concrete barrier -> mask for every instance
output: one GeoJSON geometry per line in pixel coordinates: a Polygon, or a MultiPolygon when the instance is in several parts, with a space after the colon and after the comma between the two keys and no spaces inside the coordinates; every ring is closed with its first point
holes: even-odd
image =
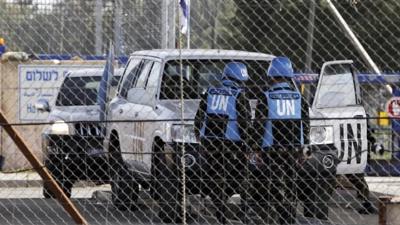
{"type": "Polygon", "coordinates": [[[400,224],[400,196],[383,196],[379,198],[379,225],[395,225],[400,224]]]}

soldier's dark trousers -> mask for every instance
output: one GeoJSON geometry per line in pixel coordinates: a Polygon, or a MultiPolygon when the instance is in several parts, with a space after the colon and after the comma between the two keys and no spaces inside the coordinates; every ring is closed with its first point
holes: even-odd
{"type": "Polygon", "coordinates": [[[206,160],[207,164],[207,172],[204,179],[209,191],[208,195],[210,196],[215,205],[216,211],[215,215],[222,224],[227,220],[226,215],[228,211],[227,200],[234,194],[240,192],[238,189],[240,188],[243,177],[241,173],[244,169],[243,163],[245,162],[241,147],[240,143],[229,142],[225,141],[215,141],[202,140],[201,145],[203,149],[207,154],[206,160]]]}
{"type": "Polygon", "coordinates": [[[250,188],[250,194],[251,198],[250,203],[250,207],[261,208],[256,210],[260,212],[267,211],[269,213],[263,213],[262,218],[263,216],[264,223],[281,224],[291,224],[295,222],[296,212],[295,214],[296,204],[296,186],[295,155],[285,153],[266,153],[262,155],[262,161],[256,169],[251,169],[252,173],[252,176],[250,188]]]}

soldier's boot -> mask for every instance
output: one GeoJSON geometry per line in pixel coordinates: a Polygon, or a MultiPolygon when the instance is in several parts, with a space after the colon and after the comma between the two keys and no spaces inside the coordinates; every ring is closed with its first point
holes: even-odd
{"type": "Polygon", "coordinates": [[[220,224],[226,224],[227,222],[226,214],[227,210],[227,200],[226,202],[224,197],[220,195],[220,199],[215,200],[216,211],[215,215],[217,219],[220,224]]]}
{"type": "Polygon", "coordinates": [[[279,224],[283,224],[285,225],[290,224],[294,224],[295,223],[296,215],[296,211],[295,207],[291,204],[283,204],[279,206],[278,206],[277,210],[279,215],[279,224]]]}
{"type": "Polygon", "coordinates": [[[296,219],[296,203],[292,197],[291,195],[286,195],[284,196],[280,196],[283,197],[279,199],[277,204],[276,205],[276,209],[278,214],[279,224],[285,224],[283,225],[290,224],[294,224],[296,219]]]}
{"type": "Polygon", "coordinates": [[[314,203],[304,203],[304,210],[303,215],[306,217],[310,218],[314,217],[314,212],[316,207],[314,203]]]}
{"type": "Polygon", "coordinates": [[[375,214],[377,213],[377,209],[376,208],[370,201],[365,201],[367,202],[362,203],[362,205],[360,209],[358,211],[359,214],[375,214]]]}
{"type": "MultiPolygon", "coordinates": [[[[219,184],[217,185],[217,189],[219,193],[215,192],[213,193],[212,197],[211,197],[215,207],[215,216],[219,222],[221,224],[225,224],[227,221],[226,215],[227,209],[227,202],[228,198],[225,192],[225,188],[223,188],[223,185],[219,184]]],[[[217,190],[212,190],[215,191],[217,190]]]]}

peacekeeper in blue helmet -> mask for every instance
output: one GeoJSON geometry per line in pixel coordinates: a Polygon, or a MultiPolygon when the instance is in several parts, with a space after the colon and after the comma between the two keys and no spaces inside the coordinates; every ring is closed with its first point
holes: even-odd
{"type": "Polygon", "coordinates": [[[251,111],[249,101],[244,87],[245,83],[249,78],[246,65],[240,62],[231,62],[226,64],[223,72],[222,83],[222,87],[209,87],[207,91],[202,97],[198,111],[196,115],[195,124],[197,134],[200,139],[201,149],[205,152],[207,168],[202,168],[205,172],[205,177],[208,194],[214,202],[217,208],[216,215],[220,222],[225,222],[226,202],[229,197],[236,193],[240,182],[240,178],[244,178],[241,173],[245,170],[245,155],[248,144],[249,134],[248,130],[251,125],[251,111]]]}
{"type": "Polygon", "coordinates": [[[301,94],[298,90],[293,81],[294,74],[291,61],[286,57],[277,57],[272,60],[266,74],[266,88],[263,93],[259,97],[255,113],[254,126],[255,131],[252,146],[254,152],[250,154],[250,166],[256,181],[252,184],[253,190],[251,193],[251,202],[255,203],[259,206],[263,206],[264,210],[268,210],[275,211],[277,215],[268,214],[273,223],[288,224],[295,222],[296,200],[296,185],[295,181],[296,165],[301,148],[308,140],[305,129],[309,127],[301,118],[308,118],[308,107],[302,100],[301,94]]]}

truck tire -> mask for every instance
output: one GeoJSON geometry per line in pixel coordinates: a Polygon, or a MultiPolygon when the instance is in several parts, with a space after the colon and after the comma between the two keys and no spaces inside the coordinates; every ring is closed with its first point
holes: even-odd
{"type": "MultiPolygon", "coordinates": [[[[66,174],[64,174],[63,170],[54,164],[50,161],[46,160],[45,165],[49,171],[52,176],[61,188],[66,196],[69,198],[71,197],[72,188],[73,186],[74,180],[70,179],[69,178],[66,174]]],[[[44,198],[48,199],[52,198],[56,198],[55,194],[50,190],[50,182],[48,181],[43,181],[43,189],[42,191],[44,198]]]]}
{"type": "MultiPolygon", "coordinates": [[[[155,182],[151,185],[155,185],[152,188],[155,192],[153,196],[157,197],[160,208],[158,216],[164,223],[182,223],[182,206],[181,208],[183,194],[182,193],[182,188],[180,168],[181,163],[179,158],[176,153],[168,153],[168,155],[162,151],[156,151],[153,156],[154,158],[153,162],[155,162],[153,175],[155,176],[155,182]]],[[[155,149],[163,149],[164,144],[156,143],[161,146],[155,149]]]]}
{"type": "MultiPolygon", "coordinates": [[[[336,169],[339,162],[337,158],[337,150],[333,147],[325,147],[320,147],[323,151],[313,150],[319,154],[314,153],[312,158],[311,158],[304,163],[301,170],[299,179],[298,188],[299,200],[303,202],[304,207],[304,211],[303,213],[305,217],[314,217],[323,220],[327,220],[329,215],[329,201],[336,186],[336,169]]],[[[317,149],[317,146],[313,147],[317,149]]]]}
{"type": "Polygon", "coordinates": [[[137,209],[137,203],[139,192],[139,185],[129,171],[122,158],[120,151],[120,146],[118,138],[112,136],[110,144],[110,157],[109,159],[110,163],[110,167],[112,198],[112,202],[115,207],[120,210],[126,210],[130,209],[133,210],[137,209]]]}
{"type": "Polygon", "coordinates": [[[152,145],[152,155],[151,174],[150,193],[152,198],[156,201],[159,201],[161,198],[160,193],[163,187],[161,185],[159,181],[162,179],[160,170],[162,169],[162,157],[160,157],[160,154],[162,154],[162,148],[163,144],[162,141],[158,140],[154,140],[153,144],[152,145]]]}

